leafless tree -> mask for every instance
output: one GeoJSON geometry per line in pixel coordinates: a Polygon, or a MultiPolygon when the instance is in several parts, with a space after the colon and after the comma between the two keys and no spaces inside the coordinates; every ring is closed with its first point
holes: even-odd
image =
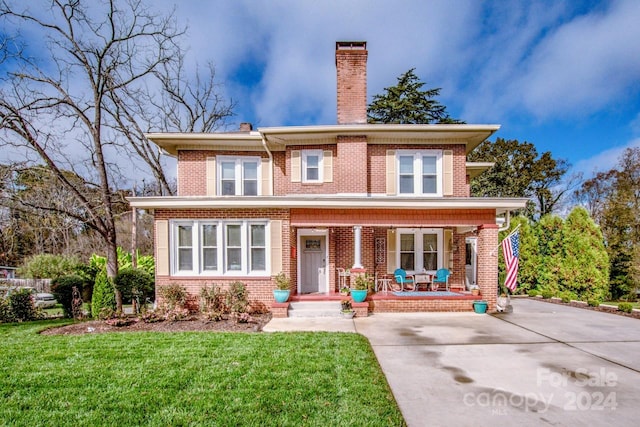
{"type": "Polygon", "coordinates": [[[210,63],[202,72],[198,66],[192,79],[187,74],[183,55],[178,55],[174,60],[163,63],[154,70],[155,81],[150,84],[157,84],[159,90],[150,90],[148,86],[126,88],[124,95],[120,92],[110,94],[113,108],[110,112],[114,120],[116,131],[126,137],[125,146],[145,162],[151,170],[158,184],[159,195],[175,195],[175,186],[166,178],[161,160],[162,154],[158,147],[147,139],[144,134],[150,131],[163,132],[211,132],[219,129],[226,124],[226,119],[233,115],[234,102],[225,100],[220,94],[220,85],[215,79],[215,67],[210,63]]]}
{"type": "MultiPolygon", "coordinates": [[[[140,0],[110,0],[106,1],[60,0],[28,2],[0,0],[0,22],[4,28],[20,28],[38,36],[43,45],[36,46],[32,36],[28,51],[42,53],[35,59],[23,52],[17,59],[13,59],[0,93],[0,144],[23,150],[26,158],[47,168],[58,182],[74,199],[74,203],[37,206],[41,209],[50,209],[80,221],[100,235],[104,243],[107,257],[107,275],[112,278],[117,274],[117,233],[114,206],[115,190],[121,179],[122,154],[119,150],[125,141],[143,146],[146,142],[122,131],[129,125],[139,136],[146,126],[137,121],[143,118],[131,98],[140,94],[160,76],[171,78],[167,73],[182,54],[179,42],[185,31],[176,25],[173,15],[159,16],[149,11],[140,0]],[[83,177],[82,185],[73,182],[64,171],[72,171],[74,176],[83,177]]],[[[138,152],[152,169],[159,157],[141,155],[147,147],[138,152]]],[[[185,90],[189,87],[180,76],[175,79],[175,87],[185,90]]],[[[116,294],[119,310],[123,299],[116,294]]],[[[157,179],[159,170],[152,170],[157,179]]]]}

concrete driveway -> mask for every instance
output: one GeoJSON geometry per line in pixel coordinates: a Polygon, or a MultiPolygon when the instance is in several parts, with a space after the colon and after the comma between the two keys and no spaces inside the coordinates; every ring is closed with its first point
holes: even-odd
{"type": "Polygon", "coordinates": [[[514,313],[497,315],[480,315],[472,313],[438,313],[378,314],[354,320],[356,331],[368,337],[404,416],[409,426],[484,426],[507,425],[532,426],[546,425],[561,426],[635,426],[640,424],[640,320],[526,299],[514,299],[514,313]]]}

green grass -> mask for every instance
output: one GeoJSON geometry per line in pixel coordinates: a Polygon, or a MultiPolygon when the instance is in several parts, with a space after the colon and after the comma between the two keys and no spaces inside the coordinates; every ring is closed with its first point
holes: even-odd
{"type": "Polygon", "coordinates": [[[44,327],[69,321],[45,321],[23,324],[0,325],[0,425],[23,426],[54,425],[127,426],[131,425],[186,426],[212,425],[229,426],[347,426],[392,426],[405,424],[367,340],[357,334],[313,333],[238,334],[226,333],[131,333],[89,334],[78,336],[46,336],[36,333],[44,327]]]}

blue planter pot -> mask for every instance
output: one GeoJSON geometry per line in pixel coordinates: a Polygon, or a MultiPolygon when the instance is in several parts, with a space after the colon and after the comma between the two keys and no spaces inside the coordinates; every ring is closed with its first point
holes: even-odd
{"type": "Polygon", "coordinates": [[[274,290],[273,292],[275,301],[278,303],[282,303],[286,302],[289,298],[290,294],[290,290],[274,290]]]}
{"type": "Polygon", "coordinates": [[[351,289],[351,295],[355,303],[356,302],[363,302],[366,298],[367,294],[367,290],[355,290],[351,289]]]}
{"type": "Polygon", "coordinates": [[[481,314],[486,313],[488,307],[488,303],[485,301],[474,301],[473,306],[475,313],[481,314]]]}

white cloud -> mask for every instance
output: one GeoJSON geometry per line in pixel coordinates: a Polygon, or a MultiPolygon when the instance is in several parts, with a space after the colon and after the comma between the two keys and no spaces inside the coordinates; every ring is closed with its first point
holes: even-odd
{"type": "Polygon", "coordinates": [[[578,161],[573,168],[573,172],[582,172],[587,178],[598,172],[605,172],[615,167],[619,161],[624,151],[628,148],[640,148],[640,137],[632,140],[627,144],[623,146],[611,148],[603,151],[592,157],[578,161]]]}

